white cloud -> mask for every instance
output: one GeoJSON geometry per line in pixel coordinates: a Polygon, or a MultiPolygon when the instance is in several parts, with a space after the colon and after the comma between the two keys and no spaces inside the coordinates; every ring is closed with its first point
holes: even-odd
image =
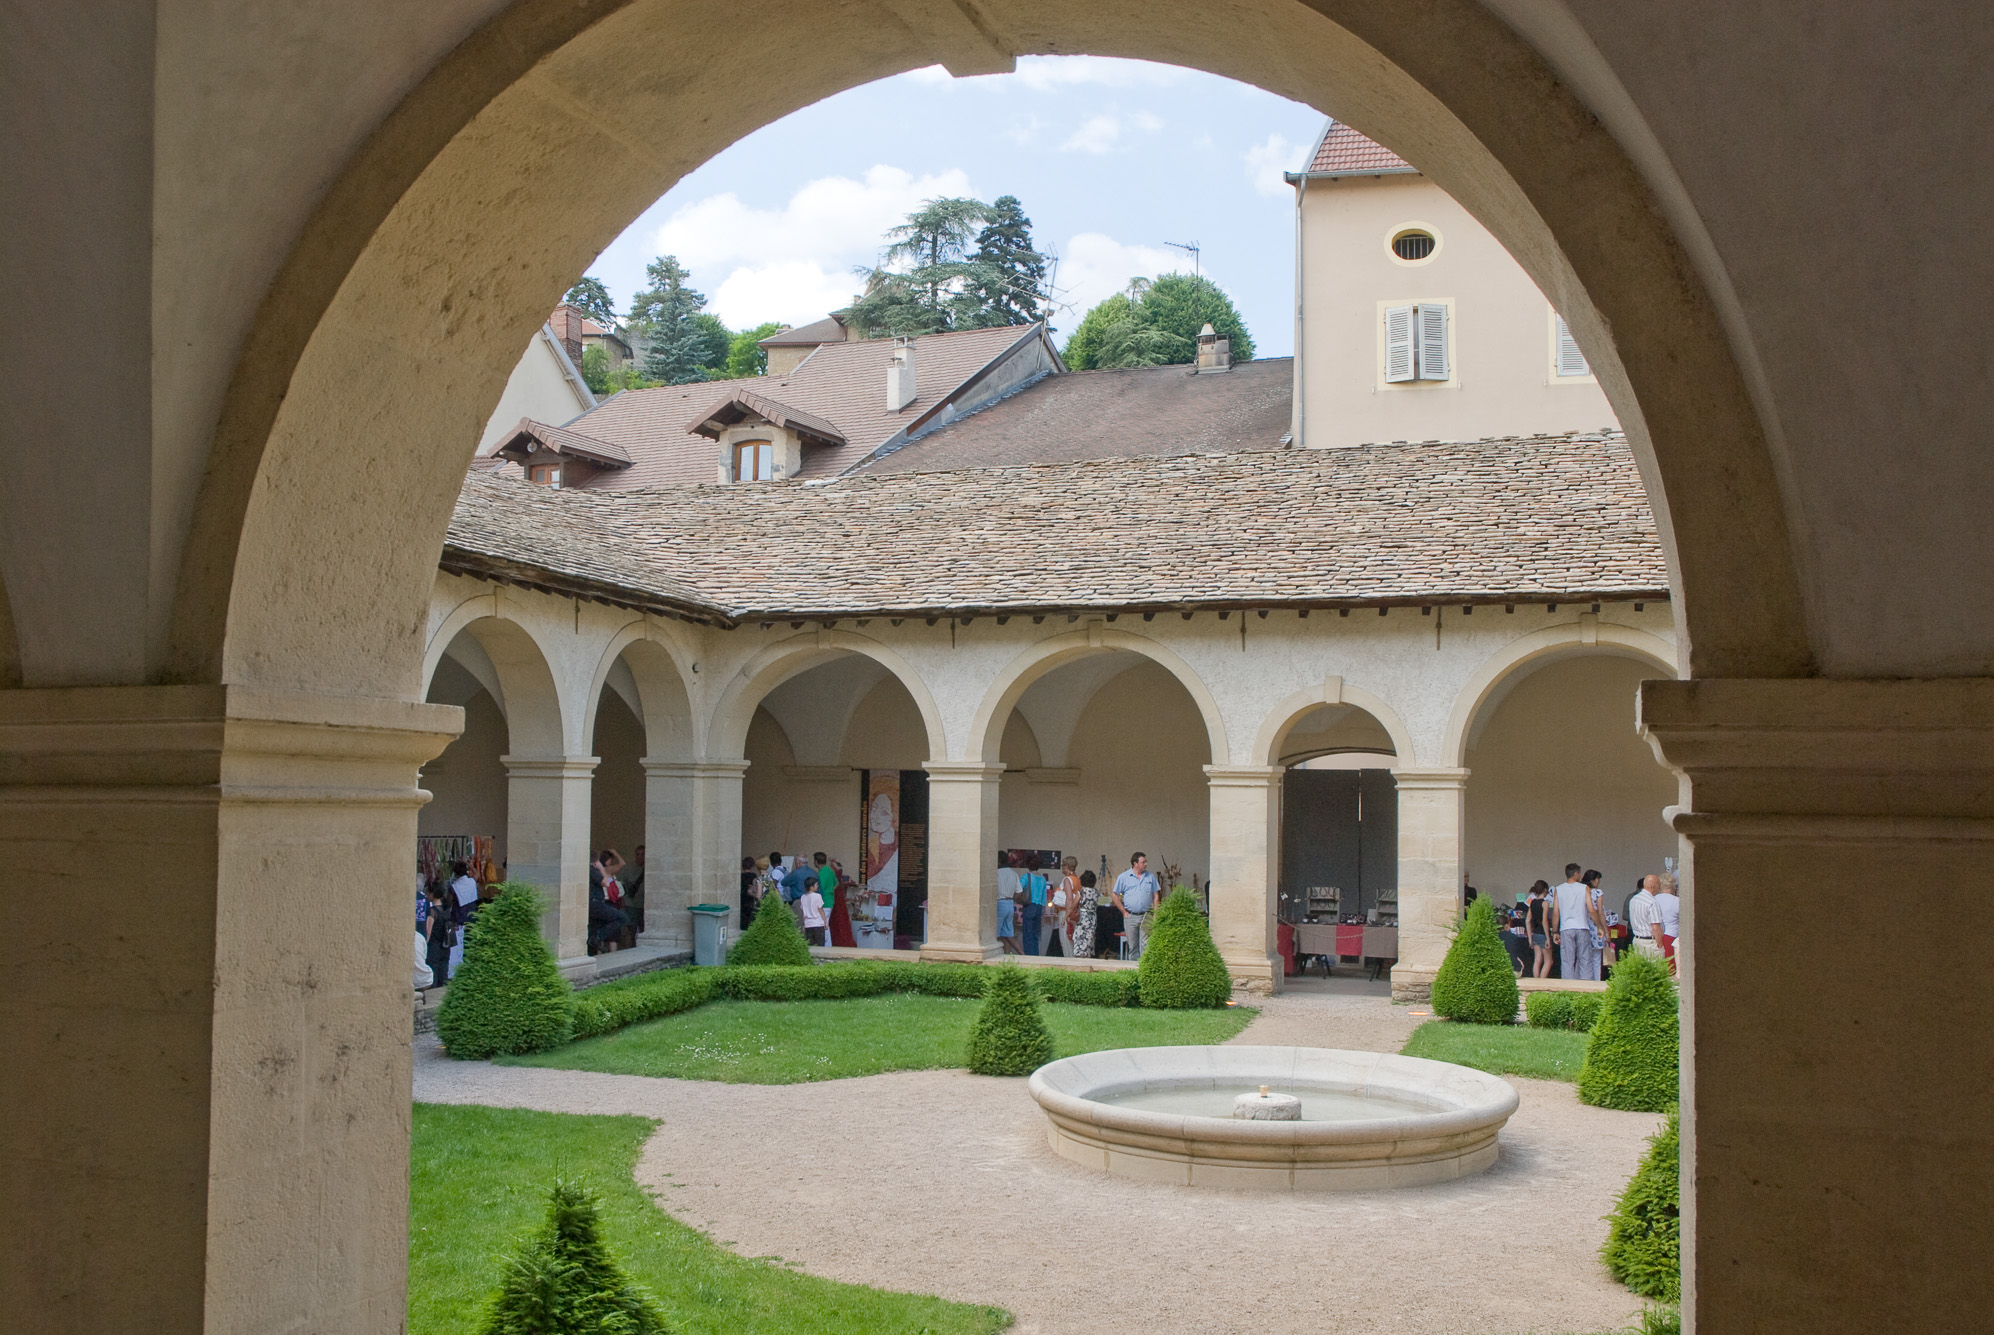
{"type": "Polygon", "coordinates": [[[1145,110],[1124,116],[1115,112],[1105,112],[1089,117],[1060,145],[1061,150],[1105,154],[1115,151],[1120,146],[1125,133],[1130,130],[1153,132],[1162,129],[1164,121],[1145,110]]]}
{"type": "Polygon", "coordinates": [[[709,296],[708,308],[733,328],[747,328],[771,319],[795,326],[820,318],[832,310],[843,308],[857,293],[861,282],[848,267],[830,269],[806,260],[779,260],[765,265],[736,267],[709,296]]]}
{"type": "Polygon", "coordinates": [[[1151,277],[1178,269],[1181,258],[1166,248],[1135,244],[1125,244],[1097,231],[1078,234],[1069,241],[1056,273],[1062,301],[1070,305],[1070,310],[1061,313],[1053,322],[1064,332],[1070,332],[1089,308],[1126,287],[1131,277],[1151,277]]]}
{"type": "Polygon", "coordinates": [[[1138,60],[1081,55],[1077,56],[1028,56],[1020,58],[1014,74],[997,78],[1008,78],[1034,91],[1045,92],[1061,87],[1088,84],[1116,87],[1165,86],[1179,82],[1187,73],[1177,67],[1138,60]]]}
{"type": "Polygon", "coordinates": [[[1291,190],[1282,177],[1284,172],[1300,169],[1300,156],[1304,148],[1278,132],[1270,134],[1265,142],[1249,148],[1243,156],[1246,174],[1261,196],[1278,198],[1289,195],[1291,190]]]}

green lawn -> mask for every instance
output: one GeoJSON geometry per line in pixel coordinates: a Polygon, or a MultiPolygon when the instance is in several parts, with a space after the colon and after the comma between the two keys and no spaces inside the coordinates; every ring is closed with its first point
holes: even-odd
{"type": "MultiPolygon", "coordinates": [[[[633,1116],[587,1116],[477,1107],[416,1104],[413,1111],[408,1329],[412,1335],[473,1335],[507,1256],[544,1215],[547,1190],[556,1174],[589,1185],[599,1196],[604,1237],[629,1274],[657,1297],[674,1335],[977,1335],[1006,1328],[1011,1318],[1000,1310],[834,1282],[789,1270],[778,1260],[740,1257],[662,1212],[631,1177],[636,1156],[657,1123],[633,1116]]],[[[739,1134],[738,1129],[716,1128],[714,1134],[739,1134]]]]}
{"type": "Polygon", "coordinates": [[[1569,1030],[1511,1026],[1496,1026],[1433,1020],[1418,1027],[1402,1050],[1404,1055],[1451,1062],[1498,1074],[1510,1074],[1532,1078],[1575,1081],[1585,1056],[1589,1035],[1569,1030]]]}
{"type": "MultiPolygon", "coordinates": [[[[737,1083],[784,1084],[858,1076],[898,1070],[962,1067],[969,1031],[981,1001],[910,994],[788,1002],[719,1001],[546,1052],[498,1059],[501,1063],[737,1083]]],[[[1043,1004],[1041,1010],[1061,1057],[1109,1048],[1222,1042],[1234,1036],[1258,1013],[1248,1006],[1192,1011],[1043,1004]]]]}

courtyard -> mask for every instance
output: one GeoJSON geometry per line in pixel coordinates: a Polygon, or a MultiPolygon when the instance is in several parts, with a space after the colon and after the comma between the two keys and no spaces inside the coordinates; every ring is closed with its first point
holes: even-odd
{"type": "MultiPolygon", "coordinates": [[[[1606,1215],[1661,1121],[1657,1116],[1582,1106],[1568,1082],[1511,1077],[1522,1105],[1503,1132],[1501,1159],[1489,1172],[1444,1186],[1329,1195],[1219,1191],[1134,1182],[1090,1172],[1053,1155],[1023,1080],[977,1076],[957,1069],[911,1070],[802,1084],[722,1083],[562,1069],[563,1049],[526,1066],[450,1061],[433,1038],[417,1039],[414,1086],[417,1103],[650,1120],[633,1178],[667,1214],[733,1252],[817,1278],[1009,1312],[1019,1332],[1457,1332],[1461,1335],[1592,1332],[1623,1328],[1643,1305],[1599,1264],[1606,1215]]],[[[1254,1001],[1259,1013],[1229,1042],[1398,1052],[1429,1017],[1359,982],[1297,982],[1283,995],[1254,1001]]],[[[726,1323],[702,1305],[703,1270],[687,1266],[646,1274],[639,1255],[629,1267],[688,1331],[763,1329],[726,1323]]],[[[412,1330],[423,1335],[469,1330],[474,1312],[428,1301],[425,1285],[464,1282],[425,1265],[420,1195],[411,1274],[412,1330]]],[[[908,1331],[998,1329],[973,1311],[902,1306],[917,1300],[852,1296],[882,1323],[906,1318],[908,1331]]],[[[790,1331],[851,1330],[843,1301],[829,1291],[769,1310],[790,1331]]],[[[634,1238],[611,1237],[621,1256],[632,1253],[634,1238]]],[[[1201,1012],[1161,1013],[1155,1019],[1201,1018],[1201,1012]]],[[[418,1122],[418,1182],[425,1156],[418,1122]]]]}

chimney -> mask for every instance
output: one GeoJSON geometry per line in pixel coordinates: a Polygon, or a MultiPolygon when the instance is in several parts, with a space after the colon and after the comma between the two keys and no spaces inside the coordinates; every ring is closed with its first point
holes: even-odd
{"type": "Polygon", "coordinates": [[[917,398],[915,356],[915,349],[911,339],[896,339],[887,374],[886,407],[889,412],[898,412],[917,398]]]}
{"type": "Polygon", "coordinates": [[[579,367],[583,356],[583,313],[565,302],[557,305],[549,322],[557,338],[572,361],[579,367]]]}
{"type": "Polygon", "coordinates": [[[1231,367],[1230,343],[1229,338],[1221,338],[1216,332],[1213,325],[1207,321],[1198,334],[1196,368],[1197,373],[1212,373],[1229,371],[1231,367]]]}

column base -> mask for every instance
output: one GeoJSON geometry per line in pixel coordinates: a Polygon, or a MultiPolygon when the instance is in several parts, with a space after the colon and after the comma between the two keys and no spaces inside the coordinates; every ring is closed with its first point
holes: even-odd
{"type": "Polygon", "coordinates": [[[920,950],[921,962],[988,963],[1002,959],[1004,953],[1001,947],[995,946],[986,948],[925,945],[920,950]]]}
{"type": "Polygon", "coordinates": [[[1225,958],[1225,963],[1236,990],[1259,996],[1278,995],[1283,989],[1284,980],[1279,959],[1256,956],[1225,958]]]}
{"type": "Polygon", "coordinates": [[[596,972],[596,958],[584,955],[557,960],[557,967],[562,976],[572,983],[581,983],[592,979],[596,972]]]}
{"type": "Polygon", "coordinates": [[[1402,965],[1395,965],[1391,972],[1392,995],[1394,1002],[1430,1002],[1432,985],[1438,969],[1402,965]]]}

